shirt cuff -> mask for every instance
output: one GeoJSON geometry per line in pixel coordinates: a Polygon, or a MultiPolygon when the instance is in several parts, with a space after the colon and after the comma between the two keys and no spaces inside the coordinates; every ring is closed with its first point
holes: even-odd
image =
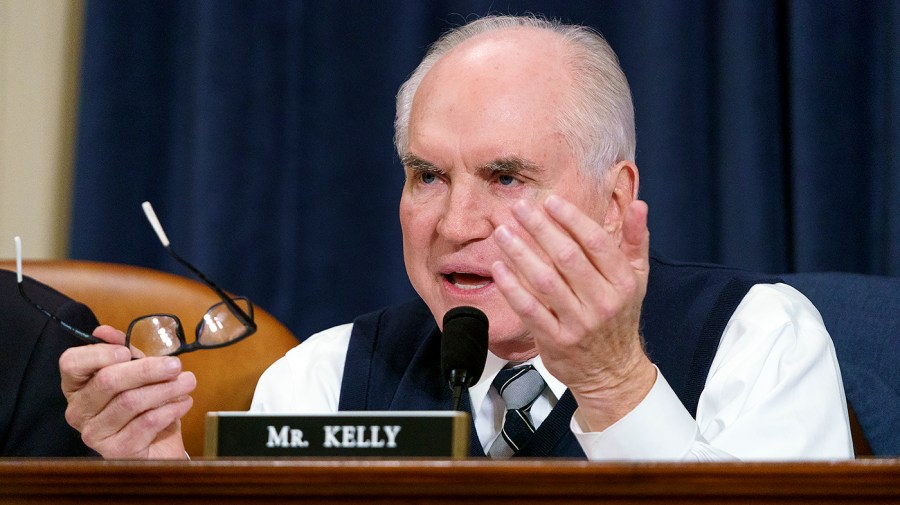
{"type": "Polygon", "coordinates": [[[580,410],[576,410],[570,422],[570,428],[589,460],[596,461],[623,460],[680,460],[686,457],[699,435],[698,425],[688,412],[661,373],[657,369],[657,379],[647,396],[628,414],[602,432],[585,432],[583,428],[587,424],[582,422],[580,410]]]}

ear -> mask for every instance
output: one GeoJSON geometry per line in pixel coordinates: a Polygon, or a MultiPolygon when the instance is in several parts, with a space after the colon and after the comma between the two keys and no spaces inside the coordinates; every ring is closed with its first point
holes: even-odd
{"type": "Polygon", "coordinates": [[[605,178],[605,186],[610,197],[604,220],[604,228],[620,242],[622,227],[626,210],[631,203],[637,199],[639,183],[639,174],[636,163],[626,160],[618,163],[609,169],[605,178]]]}

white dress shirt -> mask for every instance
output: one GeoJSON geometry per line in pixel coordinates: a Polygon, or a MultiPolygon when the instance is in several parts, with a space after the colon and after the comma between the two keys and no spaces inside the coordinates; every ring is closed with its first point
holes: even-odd
{"type": "MultiPolygon", "coordinates": [[[[783,284],[759,284],[750,289],[733,314],[724,331],[697,408],[696,419],[692,418],[660,372],[649,394],[630,413],[602,432],[584,432],[577,409],[569,425],[589,460],[796,460],[853,458],[853,452],[844,392],[833,344],[815,307],[795,289],[783,284]]],[[[261,376],[250,411],[265,413],[321,414],[337,412],[346,353],[353,324],[344,324],[316,334],[287,353],[261,376]]],[[[506,365],[506,361],[490,353],[481,380],[469,389],[476,432],[485,451],[499,434],[505,411],[502,399],[490,385],[496,373],[506,365]]],[[[538,356],[531,362],[549,385],[530,409],[536,424],[542,423],[567,387],[550,374],[538,356]]]]}

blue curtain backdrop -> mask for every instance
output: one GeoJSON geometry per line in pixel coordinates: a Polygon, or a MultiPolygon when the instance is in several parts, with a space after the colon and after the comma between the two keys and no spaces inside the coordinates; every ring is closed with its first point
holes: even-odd
{"type": "Polygon", "coordinates": [[[403,267],[397,209],[403,175],[392,146],[394,94],[433,40],[442,32],[478,14],[534,12],[592,26],[605,35],[619,55],[635,96],[642,195],[649,203],[653,247],[673,258],[717,262],[769,272],[838,270],[900,276],[900,1],[625,1],[617,2],[384,0],[380,1],[87,1],[71,248],[72,257],[144,265],[183,273],[165,254],[140,212],[141,201],[152,200],[175,248],[228,290],[246,295],[273,313],[302,337],[413,294],[403,267]]]}

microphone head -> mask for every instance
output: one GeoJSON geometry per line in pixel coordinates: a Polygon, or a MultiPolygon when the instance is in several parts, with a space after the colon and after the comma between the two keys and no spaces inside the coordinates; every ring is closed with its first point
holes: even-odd
{"type": "Polygon", "coordinates": [[[468,387],[479,380],[485,365],[488,349],[488,320],[486,315],[477,308],[466,306],[461,306],[452,309],[445,314],[443,321],[443,330],[441,338],[441,366],[444,379],[452,385],[451,377],[452,371],[465,371],[466,382],[464,386],[468,387]]]}

